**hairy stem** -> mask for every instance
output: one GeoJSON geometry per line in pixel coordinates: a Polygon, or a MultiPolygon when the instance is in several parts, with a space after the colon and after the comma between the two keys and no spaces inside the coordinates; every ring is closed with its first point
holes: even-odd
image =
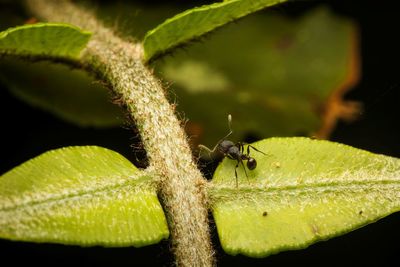
{"type": "Polygon", "coordinates": [[[184,131],[174,113],[174,108],[167,102],[161,83],[142,62],[143,49],[140,43],[131,43],[123,40],[115,35],[112,30],[105,27],[88,11],[78,7],[66,0],[26,0],[27,7],[34,14],[42,19],[53,22],[66,22],[90,31],[94,34],[82,55],[82,62],[104,79],[119,96],[137,125],[150,162],[150,168],[158,175],[160,184],[159,188],[163,204],[168,216],[176,263],[181,266],[212,266],[214,261],[209,232],[207,214],[207,200],[204,189],[205,181],[192,159],[192,155],[184,131]]]}

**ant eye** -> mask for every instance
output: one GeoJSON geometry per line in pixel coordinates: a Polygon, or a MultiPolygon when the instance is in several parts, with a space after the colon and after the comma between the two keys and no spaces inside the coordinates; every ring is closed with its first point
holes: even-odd
{"type": "Polygon", "coordinates": [[[253,158],[249,158],[247,162],[247,166],[249,170],[254,170],[256,168],[257,164],[256,160],[253,158]]]}

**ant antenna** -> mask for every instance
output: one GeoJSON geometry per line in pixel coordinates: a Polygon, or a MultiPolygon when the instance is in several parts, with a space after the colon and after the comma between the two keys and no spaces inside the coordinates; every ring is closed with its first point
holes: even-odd
{"type": "Polygon", "coordinates": [[[228,121],[229,133],[220,140],[218,142],[216,146],[214,147],[213,152],[215,148],[216,150],[216,148],[222,141],[226,140],[226,138],[230,136],[233,132],[231,128],[231,124],[232,118],[231,114],[228,114],[228,121]]]}
{"type": "Polygon", "coordinates": [[[232,121],[232,117],[231,114],[228,114],[228,125],[230,132],[233,132],[231,126],[232,121]]]}
{"type": "Polygon", "coordinates": [[[210,155],[214,153],[217,149],[218,147],[221,143],[222,142],[233,133],[232,129],[231,128],[232,117],[231,114],[228,114],[228,121],[229,133],[217,142],[213,149],[211,149],[201,144],[198,145],[199,151],[199,156],[201,152],[201,150],[204,150],[208,152],[209,154],[210,155]]]}
{"type": "Polygon", "coordinates": [[[231,135],[233,132],[231,125],[232,123],[232,118],[231,114],[228,114],[228,122],[229,134],[228,132],[227,136],[224,137],[224,139],[231,135]]]}

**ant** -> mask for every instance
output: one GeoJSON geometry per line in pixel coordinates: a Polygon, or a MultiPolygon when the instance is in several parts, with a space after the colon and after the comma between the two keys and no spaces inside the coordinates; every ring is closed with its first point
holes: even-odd
{"type": "Polygon", "coordinates": [[[254,158],[250,156],[250,147],[261,154],[268,155],[251,145],[247,145],[247,150],[245,154],[244,149],[245,144],[241,142],[237,142],[236,144],[231,141],[225,139],[233,133],[231,126],[232,117],[229,113],[228,118],[229,133],[224,137],[216,144],[212,150],[207,147],[203,145],[198,145],[199,149],[203,149],[207,151],[212,155],[216,150],[223,154],[223,156],[233,160],[238,161],[235,167],[236,189],[238,186],[238,180],[237,169],[240,163],[244,170],[247,180],[248,178],[246,169],[244,165],[243,161],[247,161],[246,165],[249,170],[254,170],[257,166],[257,162],[254,158]]]}

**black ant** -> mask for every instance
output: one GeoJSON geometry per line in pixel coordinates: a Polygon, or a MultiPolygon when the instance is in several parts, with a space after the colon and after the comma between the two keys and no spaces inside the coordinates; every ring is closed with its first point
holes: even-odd
{"type": "Polygon", "coordinates": [[[199,149],[203,149],[207,151],[211,154],[218,151],[228,158],[237,161],[235,168],[236,187],[238,187],[238,182],[237,169],[240,163],[242,165],[247,179],[248,177],[246,169],[244,165],[243,161],[247,161],[246,165],[249,170],[254,170],[257,166],[257,162],[254,158],[250,156],[250,147],[261,154],[268,155],[251,145],[247,145],[247,150],[244,154],[244,143],[240,142],[234,143],[231,141],[225,139],[230,136],[233,132],[231,126],[232,117],[229,113],[228,118],[229,133],[224,137],[216,144],[212,150],[207,147],[203,145],[198,145],[199,149]]]}

